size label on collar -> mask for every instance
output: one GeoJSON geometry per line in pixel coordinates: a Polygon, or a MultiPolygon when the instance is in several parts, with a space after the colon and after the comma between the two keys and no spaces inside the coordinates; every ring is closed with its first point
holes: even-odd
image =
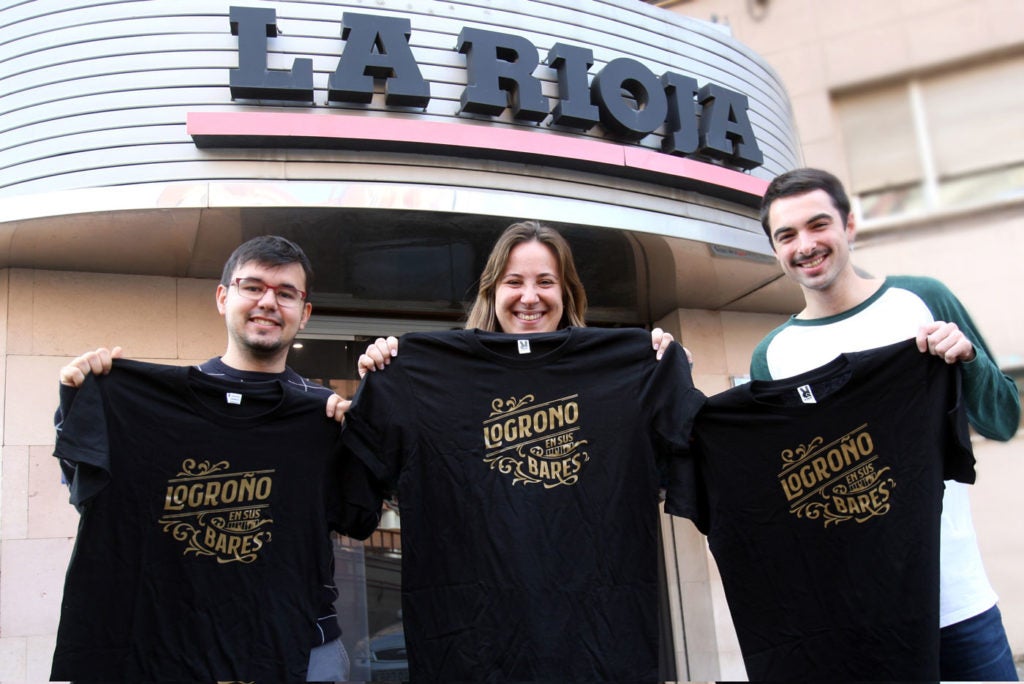
{"type": "Polygon", "coordinates": [[[806,404],[810,404],[817,403],[810,385],[803,385],[797,388],[797,392],[802,402],[806,404]]]}
{"type": "Polygon", "coordinates": [[[229,392],[225,395],[227,404],[240,405],[242,402],[243,395],[239,393],[229,392]]]}
{"type": "Polygon", "coordinates": [[[517,339],[518,349],[519,354],[530,354],[531,352],[530,343],[528,339],[517,339]]]}

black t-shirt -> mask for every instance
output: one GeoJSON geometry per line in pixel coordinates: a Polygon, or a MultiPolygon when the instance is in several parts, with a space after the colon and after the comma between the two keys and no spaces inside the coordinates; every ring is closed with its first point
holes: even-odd
{"type": "MultiPolygon", "coordinates": [[[[214,357],[196,367],[205,374],[239,382],[265,382],[277,380],[298,391],[308,392],[320,397],[325,401],[335,392],[331,389],[307,379],[289,367],[279,373],[241,370],[229,366],[222,361],[221,357],[214,357]]],[[[333,582],[320,587],[321,603],[316,624],[312,632],[312,645],[318,646],[341,637],[342,631],[334,606],[339,594],[337,586],[333,582]]],[[[379,502],[376,509],[365,511],[364,520],[361,525],[353,525],[347,534],[357,539],[363,539],[371,534],[379,519],[379,502]]],[[[346,472],[345,484],[349,490],[344,493],[350,497],[354,491],[363,490],[368,485],[364,472],[346,472]]],[[[330,545],[333,553],[333,543],[329,538],[326,543],[330,545]]]]}
{"type": "Polygon", "coordinates": [[[66,580],[52,673],[54,679],[118,681],[304,681],[310,646],[310,626],[318,616],[321,585],[331,582],[328,526],[343,527],[338,450],[340,427],[323,415],[323,396],[293,390],[282,383],[237,383],[204,375],[197,369],[117,360],[108,376],[89,376],[74,397],[58,437],[54,455],[75,467],[70,494],[83,514],[66,580]]]}
{"type": "Polygon", "coordinates": [[[420,681],[654,681],[658,679],[657,567],[659,459],[669,459],[687,445],[692,420],[704,397],[693,387],[682,349],[676,344],[657,362],[646,331],[570,328],[558,332],[517,336],[473,330],[403,336],[399,354],[386,371],[367,376],[347,416],[344,443],[397,489],[402,512],[403,615],[411,678],[420,681]]]}
{"type": "Polygon", "coordinates": [[[913,339],[878,349],[843,355],[823,367],[784,380],[748,383],[709,398],[695,425],[693,472],[678,468],[673,486],[692,493],[671,499],[668,512],[691,517],[706,535],[719,568],[749,677],[753,680],[936,680],[938,676],[938,623],[939,527],[944,478],[974,482],[974,463],[960,391],[960,368],[918,351],[913,339]]]}

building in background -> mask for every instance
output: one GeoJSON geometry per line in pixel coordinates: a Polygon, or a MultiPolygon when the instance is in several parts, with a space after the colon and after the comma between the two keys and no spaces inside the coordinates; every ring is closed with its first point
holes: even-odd
{"type": "MultiPolygon", "coordinates": [[[[839,175],[851,192],[859,219],[855,258],[858,265],[877,275],[900,273],[935,276],[947,283],[966,305],[1005,371],[1024,386],[1024,311],[1019,303],[1024,291],[1024,135],[1020,135],[1024,109],[1024,4],[1016,0],[858,0],[660,0],[651,4],[688,16],[716,22],[764,58],[780,77],[790,97],[804,165],[825,168],[839,175]]],[[[1024,543],[1015,520],[1016,484],[1024,475],[1024,439],[1019,435],[1007,445],[975,439],[979,479],[972,494],[975,522],[990,579],[996,588],[1011,646],[1019,661],[1024,651],[1024,543]]]]}

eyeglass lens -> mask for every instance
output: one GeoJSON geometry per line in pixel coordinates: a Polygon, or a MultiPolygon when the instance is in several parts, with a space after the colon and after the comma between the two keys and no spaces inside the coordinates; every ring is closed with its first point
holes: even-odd
{"type": "Polygon", "coordinates": [[[271,286],[258,279],[250,278],[237,278],[236,283],[237,291],[244,297],[254,300],[260,300],[268,289],[274,291],[277,302],[282,306],[297,306],[304,297],[304,293],[300,290],[289,285],[271,286]]]}

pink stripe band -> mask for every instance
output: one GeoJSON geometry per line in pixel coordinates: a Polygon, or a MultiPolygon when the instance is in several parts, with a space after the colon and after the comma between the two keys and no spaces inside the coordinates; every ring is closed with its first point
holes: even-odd
{"type": "Polygon", "coordinates": [[[650,149],[561,135],[465,123],[458,124],[420,120],[328,114],[259,112],[188,112],[187,131],[198,147],[326,148],[428,153],[476,158],[525,161],[566,168],[623,176],[697,191],[757,208],[769,182],[741,172],[694,160],[658,152],[650,149]]]}

